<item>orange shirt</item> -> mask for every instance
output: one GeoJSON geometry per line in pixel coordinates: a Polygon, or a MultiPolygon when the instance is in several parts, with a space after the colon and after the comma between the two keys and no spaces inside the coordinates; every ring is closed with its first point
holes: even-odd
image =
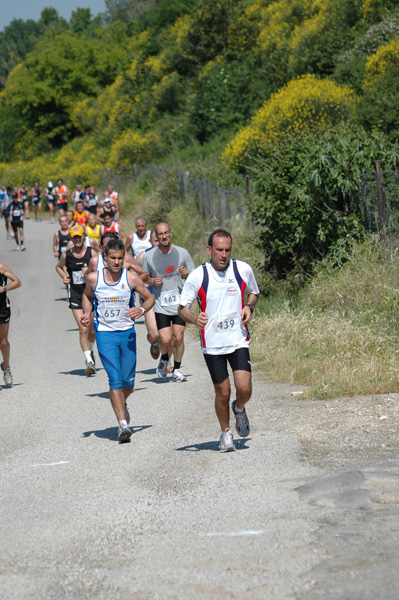
{"type": "Polygon", "coordinates": [[[88,211],[84,210],[80,214],[76,209],[74,212],[74,222],[81,225],[87,225],[88,221],[88,211]]]}

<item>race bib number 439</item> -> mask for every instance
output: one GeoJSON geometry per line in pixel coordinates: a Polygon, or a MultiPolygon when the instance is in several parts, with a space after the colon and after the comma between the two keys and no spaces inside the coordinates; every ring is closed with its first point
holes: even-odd
{"type": "Polygon", "coordinates": [[[239,330],[239,315],[235,312],[236,313],[224,314],[215,314],[213,320],[213,328],[215,332],[219,333],[223,333],[235,331],[239,330]]]}

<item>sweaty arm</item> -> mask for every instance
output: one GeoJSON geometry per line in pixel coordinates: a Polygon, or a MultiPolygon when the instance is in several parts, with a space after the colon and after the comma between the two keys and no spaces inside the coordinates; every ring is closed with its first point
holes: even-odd
{"type": "Polygon", "coordinates": [[[141,307],[131,307],[127,314],[131,318],[136,319],[140,317],[154,306],[155,300],[152,294],[144,284],[140,277],[128,271],[128,280],[130,287],[140,295],[145,300],[141,307]]]}
{"type": "Polygon", "coordinates": [[[88,327],[90,324],[90,315],[92,311],[93,303],[93,297],[95,286],[97,282],[97,273],[91,272],[86,279],[86,285],[85,290],[82,296],[82,306],[83,314],[80,319],[82,324],[83,325],[88,327]]]}
{"type": "Polygon", "coordinates": [[[143,282],[148,282],[149,278],[150,278],[148,273],[142,268],[134,258],[126,253],[125,255],[124,264],[125,268],[135,273],[140,277],[143,282]]]}
{"type": "Polygon", "coordinates": [[[67,274],[66,269],[66,261],[65,252],[61,257],[56,266],[56,270],[59,275],[63,280],[65,285],[66,285],[71,282],[70,281],[69,275],[67,274]]]}
{"type": "Polygon", "coordinates": [[[0,263],[0,271],[5,277],[11,281],[11,283],[6,283],[8,284],[4,287],[7,289],[0,287],[0,293],[4,293],[11,290],[16,289],[22,285],[20,279],[10,270],[8,266],[3,263],[0,263]]]}

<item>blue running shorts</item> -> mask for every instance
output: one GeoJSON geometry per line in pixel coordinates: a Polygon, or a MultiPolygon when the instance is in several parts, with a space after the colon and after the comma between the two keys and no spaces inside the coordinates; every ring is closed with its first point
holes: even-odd
{"type": "Polygon", "coordinates": [[[96,337],[97,347],[101,361],[108,376],[110,389],[120,389],[123,387],[130,390],[134,387],[136,364],[136,333],[133,327],[124,331],[96,331],[96,337]]]}

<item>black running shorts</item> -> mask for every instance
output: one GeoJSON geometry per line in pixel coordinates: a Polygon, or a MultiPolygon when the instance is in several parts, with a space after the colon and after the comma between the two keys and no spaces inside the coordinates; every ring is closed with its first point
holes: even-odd
{"type": "Polygon", "coordinates": [[[158,330],[171,326],[172,324],[184,326],[186,325],[185,321],[178,315],[168,315],[160,313],[155,312],[156,322],[158,330]]]}
{"type": "Polygon", "coordinates": [[[234,371],[239,370],[251,372],[251,365],[249,352],[249,348],[240,348],[229,354],[218,355],[204,354],[204,358],[208,368],[213,383],[216,384],[223,382],[228,376],[227,362],[229,363],[232,370],[234,371]]]}
{"type": "Polygon", "coordinates": [[[10,307],[4,307],[0,309],[0,323],[8,323],[10,320],[11,312],[10,307]]]}

